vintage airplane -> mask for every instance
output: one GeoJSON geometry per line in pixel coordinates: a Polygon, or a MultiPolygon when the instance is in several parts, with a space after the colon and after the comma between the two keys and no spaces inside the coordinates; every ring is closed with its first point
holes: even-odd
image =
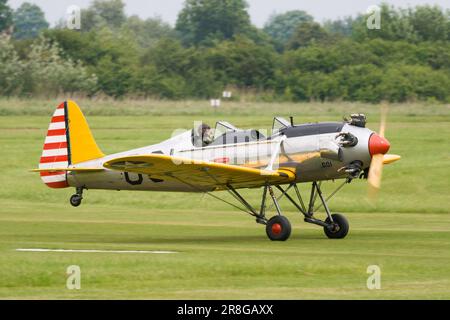
{"type": "Polygon", "coordinates": [[[380,134],[366,128],[366,116],[358,114],[343,122],[332,122],[294,125],[292,117],[290,121],[275,117],[271,135],[266,137],[258,130],[241,130],[226,122],[218,122],[213,132],[208,125],[200,125],[198,129],[184,131],[161,143],[112,155],[104,155],[97,145],[78,105],[72,101],[67,101],[58,106],[52,117],[40,160],[39,169],[33,170],[40,173],[43,182],[52,188],[76,187],[76,193],[70,199],[70,203],[77,208],[83,199],[83,189],[167,191],[206,193],[250,214],[257,222],[266,226],[267,237],[275,241],[286,241],[292,232],[289,220],[282,215],[279,200],[285,196],[303,215],[306,222],[322,226],[326,235],[333,239],[344,238],[349,230],[348,221],[342,214],[331,214],[327,201],[346,184],[357,178],[369,178],[369,183],[376,191],[380,186],[382,166],[399,160],[401,156],[387,155],[391,145],[384,137],[385,120],[383,115],[380,134]],[[237,190],[245,188],[262,188],[261,205],[257,208],[251,205],[237,190]],[[321,181],[343,179],[343,183],[326,199],[321,190],[321,181]],[[297,184],[308,182],[313,183],[306,207],[297,184]],[[242,206],[238,206],[215,195],[213,191],[228,191],[242,206]],[[268,195],[272,199],[277,214],[269,220],[266,216],[268,195]],[[324,221],[317,218],[314,213],[323,206],[327,217],[324,221]],[[315,205],[317,197],[321,202],[319,208],[315,205]],[[274,187],[281,192],[277,197],[274,192],[274,187]]]}

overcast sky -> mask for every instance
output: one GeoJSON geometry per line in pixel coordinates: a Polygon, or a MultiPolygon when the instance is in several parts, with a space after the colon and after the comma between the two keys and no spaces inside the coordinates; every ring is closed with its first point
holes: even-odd
{"type": "MultiPolygon", "coordinates": [[[[327,19],[332,19],[356,14],[361,12],[365,12],[368,7],[375,4],[382,2],[378,0],[273,0],[246,0],[249,4],[249,10],[253,23],[261,28],[272,13],[281,13],[289,10],[293,10],[297,9],[304,10],[314,16],[317,21],[321,22],[327,19]]],[[[178,12],[181,10],[184,0],[123,0],[126,4],[126,11],[128,15],[138,15],[143,18],[159,16],[165,21],[174,24],[176,20],[178,12]]],[[[84,8],[88,6],[91,0],[9,0],[8,2],[11,7],[16,8],[24,2],[29,2],[37,4],[44,10],[47,19],[52,25],[61,18],[65,17],[66,11],[69,6],[74,5],[84,8]]],[[[387,2],[395,6],[400,7],[414,6],[420,4],[437,4],[446,9],[450,8],[450,0],[388,0],[387,2]]]]}

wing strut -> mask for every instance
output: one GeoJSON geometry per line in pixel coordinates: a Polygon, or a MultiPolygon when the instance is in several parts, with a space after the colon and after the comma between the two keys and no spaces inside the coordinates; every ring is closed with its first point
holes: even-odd
{"type": "Polygon", "coordinates": [[[250,214],[249,212],[242,208],[217,196],[216,196],[211,192],[205,191],[192,184],[187,182],[182,179],[178,178],[180,177],[171,176],[171,177],[184,184],[185,184],[190,187],[197,191],[205,194],[210,196],[215,199],[223,202],[239,210],[250,214]]]}
{"type": "MultiPolygon", "coordinates": [[[[238,201],[247,208],[248,211],[243,210],[252,216],[256,217],[258,222],[260,220],[265,222],[264,212],[265,208],[265,204],[266,200],[265,200],[267,192],[267,185],[264,186],[262,205],[261,204],[260,212],[258,213],[253,206],[248,203],[242,196],[231,184],[227,183],[225,186],[228,193],[230,194],[238,201]]],[[[217,178],[212,175],[206,167],[204,170],[201,170],[218,184],[220,183],[217,178]]]]}
{"type": "MultiPolygon", "coordinates": [[[[268,191],[274,202],[274,204],[277,208],[278,215],[282,215],[278,204],[277,198],[274,195],[271,185],[267,184],[264,185],[260,208],[259,211],[255,208],[230,184],[226,184],[225,189],[230,194],[247,209],[242,208],[211,193],[211,192],[202,190],[196,186],[178,177],[171,175],[171,177],[188,186],[198,191],[208,195],[215,199],[223,202],[239,210],[247,213],[252,216],[256,218],[256,222],[260,224],[267,225],[266,211],[266,207],[267,197],[268,191]]],[[[212,179],[218,183],[217,179],[206,170],[201,170],[206,174],[212,179]]]]}

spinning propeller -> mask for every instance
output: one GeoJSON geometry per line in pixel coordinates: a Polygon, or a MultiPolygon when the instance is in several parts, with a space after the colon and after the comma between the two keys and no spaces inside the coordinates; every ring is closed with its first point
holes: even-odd
{"type": "Polygon", "coordinates": [[[390,161],[387,159],[385,159],[385,154],[389,151],[390,147],[389,141],[385,139],[386,121],[388,110],[387,105],[383,104],[381,108],[380,130],[378,134],[374,133],[371,137],[369,143],[369,150],[372,157],[371,165],[369,171],[368,179],[369,187],[368,191],[369,199],[375,200],[381,185],[383,166],[385,162],[390,161]]]}

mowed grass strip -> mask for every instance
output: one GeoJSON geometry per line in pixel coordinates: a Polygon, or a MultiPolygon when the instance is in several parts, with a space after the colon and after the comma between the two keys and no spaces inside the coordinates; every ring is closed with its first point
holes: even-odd
{"type": "MultiPolygon", "coordinates": [[[[37,106],[49,105],[48,116],[30,102],[0,100],[0,110],[11,110],[30,107],[33,115],[9,115],[0,117],[0,143],[2,148],[0,198],[0,298],[63,299],[305,299],[381,299],[450,298],[450,265],[449,158],[450,113],[447,106],[398,105],[391,108],[387,136],[392,144],[392,153],[403,155],[402,161],[385,168],[382,192],[376,205],[367,201],[366,181],[353,181],[330,204],[332,211],[346,213],[351,225],[350,237],[341,241],[328,241],[320,228],[304,223],[301,216],[286,201],[281,204],[294,227],[292,237],[287,243],[272,243],[266,239],[264,228],[243,213],[204,195],[166,193],[87,191],[83,205],[76,209],[69,206],[68,199],[74,190],[50,190],[42,184],[38,176],[27,171],[37,166],[51,111],[57,101],[36,101],[37,106]],[[17,248],[124,250],[170,250],[180,252],[174,255],[95,253],[17,252],[17,248]],[[366,286],[368,265],[379,265],[382,272],[382,290],[370,291],[366,286]],[[66,268],[71,265],[80,265],[82,290],[67,290],[66,285],[66,268]]],[[[295,115],[298,122],[338,120],[345,114],[358,111],[369,113],[369,128],[378,129],[378,106],[317,104],[276,104],[277,110],[268,104],[233,105],[216,113],[203,104],[193,102],[179,103],[171,110],[169,102],[123,102],[121,106],[113,103],[108,117],[106,103],[97,108],[92,101],[88,103],[88,120],[98,143],[105,153],[117,152],[155,143],[170,137],[174,129],[191,127],[194,120],[204,120],[212,124],[217,120],[226,120],[242,127],[269,128],[274,115],[295,115]]],[[[244,190],[251,202],[258,205],[260,193],[254,190],[244,190]]],[[[328,193],[339,184],[329,182],[324,188],[328,193]]],[[[309,186],[302,185],[305,196],[309,186]]],[[[225,192],[221,197],[231,200],[225,192]]]]}

